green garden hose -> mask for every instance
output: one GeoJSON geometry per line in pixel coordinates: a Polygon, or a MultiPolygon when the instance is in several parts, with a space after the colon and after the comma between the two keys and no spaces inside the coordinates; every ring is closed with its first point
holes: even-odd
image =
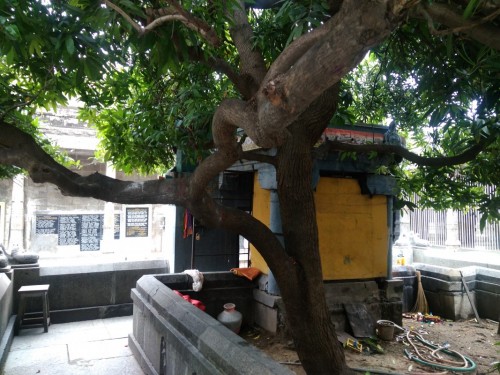
{"type": "MultiPolygon", "coordinates": [[[[414,336],[423,344],[433,349],[431,355],[436,358],[436,352],[442,352],[452,357],[459,358],[462,362],[464,366],[460,367],[453,365],[447,365],[432,361],[427,361],[422,358],[416,347],[412,342],[410,336],[410,331],[407,334],[407,339],[418,354],[415,354],[406,349],[404,351],[407,358],[420,364],[438,369],[441,369],[456,372],[466,373],[475,371],[477,367],[476,363],[470,358],[457,352],[433,344],[425,340],[419,335],[413,332],[414,336]]],[[[443,362],[458,364],[458,362],[440,360],[443,362]]]]}

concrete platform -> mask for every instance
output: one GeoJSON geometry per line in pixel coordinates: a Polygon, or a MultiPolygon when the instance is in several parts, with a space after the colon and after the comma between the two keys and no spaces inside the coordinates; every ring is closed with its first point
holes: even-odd
{"type": "Polygon", "coordinates": [[[102,375],[144,375],[144,374],[128,346],[128,335],[132,332],[133,316],[122,317],[49,325],[49,333],[44,333],[42,328],[33,328],[22,330],[19,335],[14,337],[4,368],[3,375],[29,375],[33,374],[48,375],[102,375]]]}
{"type": "Polygon", "coordinates": [[[413,262],[452,268],[458,268],[470,266],[478,266],[486,268],[490,268],[500,270],[500,251],[474,250],[461,249],[457,251],[449,250],[443,247],[413,247],[413,262]]]}

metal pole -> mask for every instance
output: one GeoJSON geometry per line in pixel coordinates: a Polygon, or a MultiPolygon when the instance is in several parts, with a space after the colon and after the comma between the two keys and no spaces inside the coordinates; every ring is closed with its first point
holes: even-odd
{"type": "Polygon", "coordinates": [[[192,234],[191,253],[191,263],[190,268],[193,269],[194,269],[195,257],[195,220],[193,214],[192,216],[192,234]]]}

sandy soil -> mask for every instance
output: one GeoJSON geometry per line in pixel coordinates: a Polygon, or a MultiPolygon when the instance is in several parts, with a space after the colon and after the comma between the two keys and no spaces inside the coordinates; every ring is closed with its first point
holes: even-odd
{"type": "MultiPolygon", "coordinates": [[[[419,331],[424,339],[438,345],[450,344],[449,348],[471,358],[477,365],[477,371],[471,373],[486,374],[492,371],[491,363],[500,360],[500,346],[494,344],[500,341],[500,336],[497,332],[498,323],[484,319],[481,326],[475,320],[461,321],[444,321],[437,323],[423,323],[411,318],[403,318],[403,328],[419,331]]],[[[383,355],[365,351],[360,353],[348,348],[344,348],[349,366],[353,368],[372,369],[371,373],[377,373],[410,374],[451,373],[436,370],[409,360],[404,354],[404,349],[409,348],[396,333],[395,339],[391,341],[377,341],[384,351],[383,355]]],[[[280,337],[258,329],[251,329],[241,333],[244,338],[276,360],[285,365],[298,375],[305,375],[292,343],[289,339],[280,337]]]]}

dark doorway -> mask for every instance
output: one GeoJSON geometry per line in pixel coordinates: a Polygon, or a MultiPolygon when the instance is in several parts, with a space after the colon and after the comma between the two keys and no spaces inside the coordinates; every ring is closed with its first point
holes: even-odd
{"type": "MultiPolygon", "coordinates": [[[[176,210],[175,257],[174,272],[181,272],[187,269],[197,269],[203,272],[212,271],[227,271],[232,268],[239,267],[241,242],[239,235],[220,229],[211,229],[201,226],[196,219],[192,220],[188,215],[192,228],[192,234],[185,235],[185,222],[186,210],[178,206],[176,210]]],[[[253,172],[242,172],[226,171],[219,176],[218,180],[214,182],[213,197],[223,205],[236,208],[250,212],[252,208],[253,186],[253,172]]]]}

